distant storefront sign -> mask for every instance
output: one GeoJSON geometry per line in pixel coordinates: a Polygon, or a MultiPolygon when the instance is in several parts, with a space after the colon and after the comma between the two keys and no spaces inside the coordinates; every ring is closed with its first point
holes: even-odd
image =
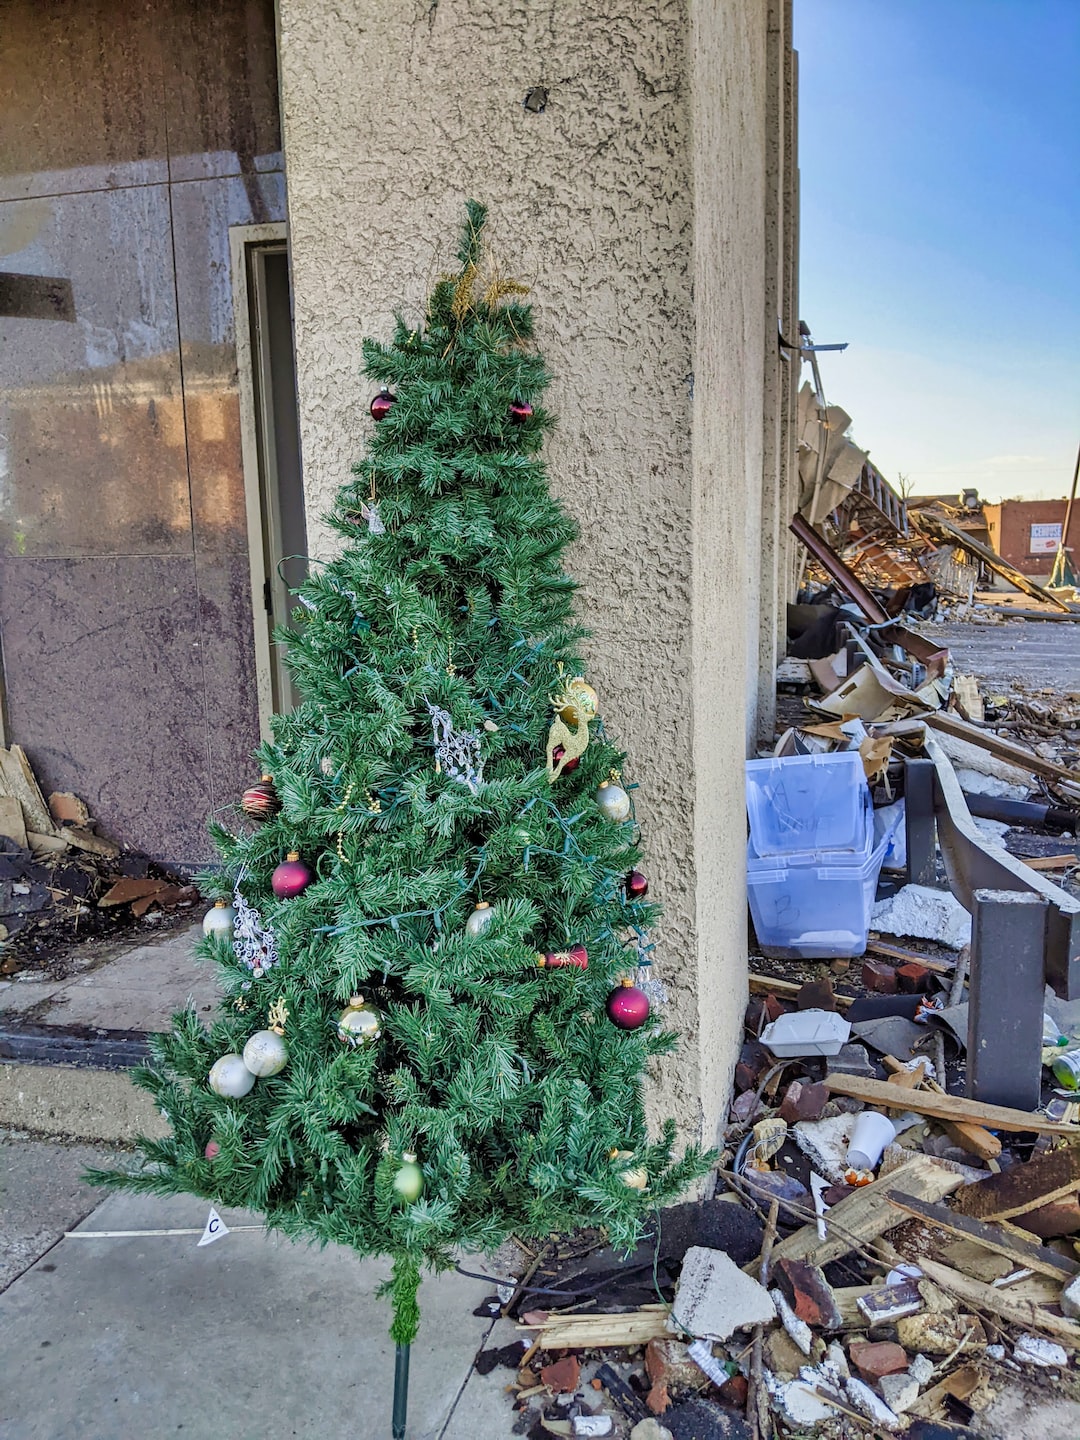
{"type": "Polygon", "coordinates": [[[1030,531],[1029,554],[1044,554],[1056,552],[1060,543],[1062,534],[1062,523],[1044,523],[1042,524],[1031,524],[1030,531]]]}

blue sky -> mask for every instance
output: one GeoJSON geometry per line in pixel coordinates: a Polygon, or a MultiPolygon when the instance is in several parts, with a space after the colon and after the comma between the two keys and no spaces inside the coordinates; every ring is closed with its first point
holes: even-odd
{"type": "Polygon", "coordinates": [[[1063,496],[1070,483],[1080,428],[1080,0],[793,0],[800,73],[801,313],[818,342],[850,341],[846,353],[821,357],[825,394],[853,415],[852,435],[889,479],[906,473],[917,492],[954,491],[973,484],[985,498],[1063,496]]]}

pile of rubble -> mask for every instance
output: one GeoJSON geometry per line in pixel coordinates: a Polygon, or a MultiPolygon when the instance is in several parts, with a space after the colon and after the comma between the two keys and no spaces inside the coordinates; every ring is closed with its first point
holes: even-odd
{"type": "MultiPolygon", "coordinates": [[[[895,1435],[921,1440],[997,1435],[995,1411],[1051,1381],[1071,1434],[1080,1433],[1080,1261],[1075,1244],[1059,1237],[1080,1230],[1080,1136],[1075,1106],[1030,1114],[958,1099],[933,1082],[930,1064],[885,1060],[885,1081],[844,1070],[841,1055],[821,1061],[780,1060],[757,1038],[747,1041],[738,1070],[746,1089],[735,1100],[715,1199],[662,1212],[655,1232],[629,1257],[618,1257],[595,1237],[534,1256],[522,1279],[491,1308],[517,1318],[521,1339],[478,1356],[481,1373],[502,1365],[514,1371],[515,1435],[630,1436],[634,1440],[895,1435]],[[883,1153],[853,1157],[851,1150],[876,1128],[883,1153]]],[[[822,1015],[797,1004],[829,996],[822,982],[791,1001],[769,991],[751,1001],[746,1020],[751,1035],[789,1015],[822,1015]]]]}
{"type": "Polygon", "coordinates": [[[74,794],[56,793],[44,798],[22,748],[0,749],[0,975],[9,976],[27,968],[41,968],[59,963],[73,940],[112,935],[139,923],[160,923],[168,912],[186,912],[199,902],[198,892],[186,880],[138,853],[129,851],[99,833],[86,805],[74,794]]]}

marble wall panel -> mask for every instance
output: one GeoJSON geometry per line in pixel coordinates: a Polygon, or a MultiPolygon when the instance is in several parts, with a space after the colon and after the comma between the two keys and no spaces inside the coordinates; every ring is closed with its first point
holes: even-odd
{"type": "Polygon", "coordinates": [[[0,0],[0,111],[4,141],[0,146],[0,200],[147,184],[167,180],[166,113],[162,101],[162,3],[129,4],[127,0],[0,0]]]}
{"type": "Polygon", "coordinates": [[[10,729],[27,751],[45,793],[70,790],[81,796],[107,833],[162,860],[191,864],[205,859],[210,849],[203,825],[211,804],[204,676],[204,650],[194,556],[8,559],[0,568],[0,608],[10,729]]]}
{"type": "Polygon", "coordinates": [[[0,202],[0,235],[7,301],[0,319],[0,555],[177,554],[191,549],[191,521],[168,192],[163,184],[0,202]],[[42,303],[45,280],[52,283],[53,309],[42,303]]]}

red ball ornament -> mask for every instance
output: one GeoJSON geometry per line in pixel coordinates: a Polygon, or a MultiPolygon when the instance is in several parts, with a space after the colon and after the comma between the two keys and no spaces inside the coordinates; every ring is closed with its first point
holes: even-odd
{"type": "Polygon", "coordinates": [[[288,852],[287,859],[278,865],[271,876],[271,885],[274,895],[280,899],[294,898],[303,892],[313,881],[315,877],[310,868],[300,859],[299,852],[288,852]]]}
{"type": "Polygon", "coordinates": [[[510,420],[516,423],[521,423],[530,418],[533,414],[533,407],[527,402],[515,400],[511,403],[508,413],[510,420]]]}
{"type": "Polygon", "coordinates": [[[377,422],[383,420],[396,402],[397,397],[385,387],[372,399],[370,406],[370,413],[377,422]]]}
{"type": "Polygon", "coordinates": [[[626,877],[624,884],[627,897],[631,900],[641,900],[647,895],[649,886],[647,877],[640,870],[632,869],[626,877]]]}
{"type": "Polygon", "coordinates": [[[650,1003],[647,995],[628,979],[624,979],[619,987],[612,991],[607,1000],[606,1008],[609,1019],[619,1028],[626,1030],[635,1030],[647,1021],[650,1015],[650,1003]]]}
{"type": "Polygon", "coordinates": [[[258,821],[266,821],[278,813],[282,806],[271,776],[265,773],[260,780],[246,789],[241,800],[241,809],[248,817],[258,821]]]}
{"type": "MultiPolygon", "coordinates": [[[[580,762],[580,757],[574,757],[567,761],[560,773],[564,775],[572,773],[578,766],[580,762]]],[[[552,757],[553,767],[557,767],[565,751],[565,747],[558,745],[553,748],[552,757]]]]}
{"type": "Polygon", "coordinates": [[[580,944],[570,947],[567,951],[536,953],[536,963],[539,968],[562,968],[569,967],[584,970],[588,967],[588,955],[586,947],[580,944]]]}
{"type": "Polygon", "coordinates": [[[210,1140],[206,1145],[204,1149],[204,1155],[206,1159],[211,1160],[215,1159],[220,1152],[220,1144],[215,1140],[210,1140]]]}

